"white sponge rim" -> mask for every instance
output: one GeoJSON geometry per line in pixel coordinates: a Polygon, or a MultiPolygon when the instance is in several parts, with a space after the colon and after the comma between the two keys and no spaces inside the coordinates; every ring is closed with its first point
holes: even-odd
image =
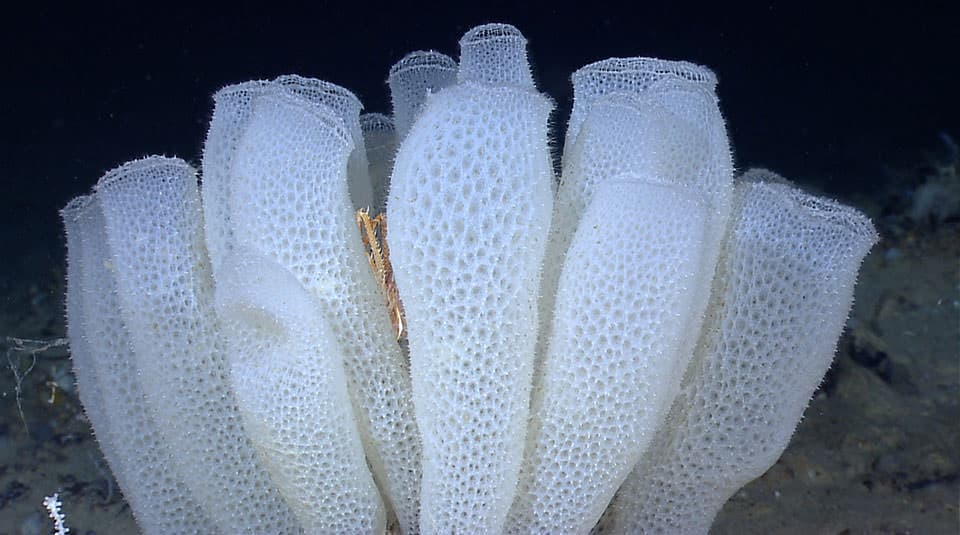
{"type": "Polygon", "coordinates": [[[581,81],[590,76],[595,75],[639,73],[650,73],[658,77],[667,76],[675,76],[696,83],[703,84],[713,91],[717,84],[717,78],[714,72],[708,68],[691,62],[647,57],[612,57],[585,65],[571,74],[571,79],[575,87],[581,81]]]}
{"type": "Polygon", "coordinates": [[[418,50],[410,52],[390,67],[388,74],[388,80],[391,80],[400,75],[411,71],[422,70],[435,70],[456,72],[458,66],[457,62],[447,55],[437,51],[431,50],[418,50]]]}

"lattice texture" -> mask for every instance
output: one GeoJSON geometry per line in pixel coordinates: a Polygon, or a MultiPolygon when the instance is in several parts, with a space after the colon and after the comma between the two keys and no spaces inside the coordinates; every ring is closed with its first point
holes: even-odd
{"type": "Polygon", "coordinates": [[[370,213],[374,216],[385,211],[390,179],[398,144],[398,140],[393,121],[385,115],[376,113],[362,114],[360,119],[369,165],[369,172],[373,189],[373,203],[370,208],[370,213]]]}
{"type": "Polygon", "coordinates": [[[698,275],[702,268],[708,212],[697,195],[681,188],[634,181],[608,181],[599,186],[576,234],[563,269],[558,292],[553,333],[543,367],[541,388],[534,394],[532,421],[518,499],[513,503],[508,529],[512,533],[584,533],[593,527],[624,478],[640,458],[677,391],[684,360],[678,353],[684,348],[683,337],[700,323],[698,275]]]}
{"type": "Polygon", "coordinates": [[[236,153],[236,148],[252,110],[252,101],[274,85],[270,81],[251,81],[225,87],[214,94],[214,111],[204,144],[202,162],[202,200],[208,252],[214,273],[220,268],[222,259],[234,242],[232,221],[229,206],[229,175],[236,153]]]}
{"type": "MultiPolygon", "coordinates": [[[[540,307],[542,324],[537,354],[542,354],[549,336],[558,279],[573,233],[579,227],[581,216],[599,185],[623,173],[636,174],[648,180],[687,188],[702,199],[708,212],[706,248],[697,284],[701,289],[709,286],[724,230],[729,216],[733,186],[731,156],[724,124],[713,93],[699,85],[682,79],[667,78],[656,80],[639,93],[609,93],[600,96],[591,108],[577,141],[565,156],[565,165],[557,197],[548,245],[540,307]]],[[[693,337],[680,358],[687,362],[692,351],[693,337]]],[[[701,310],[705,307],[708,293],[704,290],[697,305],[701,310]]]]}
{"type": "Polygon", "coordinates": [[[708,319],[679,397],[653,445],[621,490],[616,505],[616,525],[624,532],[706,532],[720,507],[739,488],[768,469],[782,453],[808,401],[831,361],[851,303],[855,276],[864,255],[877,239],[871,223],[859,212],[827,200],[813,197],[780,183],[748,182],[739,185],[736,214],[724,249],[708,319]]]}
{"type": "Polygon", "coordinates": [[[373,199],[372,185],[368,171],[368,164],[361,127],[359,121],[359,116],[363,107],[360,101],[351,91],[338,85],[322,80],[294,75],[282,75],[274,81],[293,93],[332,110],[343,123],[352,141],[352,149],[349,157],[347,173],[350,198],[355,209],[371,206],[373,199]]]}
{"type": "Polygon", "coordinates": [[[402,141],[421,112],[429,94],[454,84],[457,76],[457,63],[447,55],[434,51],[415,51],[408,54],[390,68],[388,79],[397,139],[402,141]]]}
{"type": "Polygon", "coordinates": [[[330,109],[279,89],[256,100],[250,121],[240,140],[228,190],[231,219],[238,248],[251,249],[273,260],[288,270],[319,300],[344,361],[360,430],[373,471],[403,526],[416,526],[419,504],[420,452],[413,412],[409,379],[403,370],[404,358],[393,337],[391,324],[362,248],[347,191],[346,163],[352,144],[342,124],[330,109]]]}
{"type": "Polygon", "coordinates": [[[132,357],[133,343],[121,316],[116,277],[112,270],[103,214],[95,195],[74,198],[62,212],[67,235],[68,257],[67,317],[73,367],[78,383],[78,392],[87,416],[95,427],[96,437],[141,528],[148,533],[213,533],[217,530],[185,487],[162,432],[150,410],[138,377],[138,370],[132,357]]]}
{"type": "Polygon", "coordinates": [[[460,40],[461,55],[457,78],[459,82],[471,81],[485,84],[513,86],[532,88],[534,84],[527,56],[526,39],[517,28],[507,24],[487,24],[470,29],[460,40]]]}
{"type": "Polygon", "coordinates": [[[248,431],[283,493],[305,527],[312,531],[331,532],[374,531],[383,527],[384,514],[380,498],[365,463],[360,437],[354,421],[343,368],[343,357],[320,309],[321,302],[309,293],[319,273],[330,265],[329,231],[337,227],[317,204],[337,205],[346,201],[344,168],[352,145],[340,122],[330,109],[279,90],[266,93],[254,102],[254,109],[239,145],[230,187],[236,244],[217,274],[217,297],[227,336],[233,384],[248,431]],[[318,194],[324,184],[333,185],[333,200],[318,194]],[[324,233],[325,241],[313,239],[324,233]]]}
{"type": "Polygon", "coordinates": [[[852,209],[803,194],[769,171],[748,171],[735,196],[729,145],[710,70],[689,63],[648,58],[613,58],[588,65],[573,74],[574,104],[564,144],[561,184],[554,185],[547,130],[551,101],[535,91],[523,35],[513,26],[487,23],[463,35],[459,65],[435,51],[409,54],[390,70],[396,133],[385,116],[360,116],[360,101],[335,84],[292,75],[230,86],[218,92],[203,157],[202,214],[194,171],[182,161],[156,157],[129,163],[104,175],[91,197],[77,199],[64,210],[69,250],[68,325],[83,403],[142,527],[149,532],[275,533],[380,531],[485,533],[587,531],[637,458],[606,517],[613,531],[705,532],[726,497],[776,460],[831,356],[850,302],[857,267],[876,237],[868,220],[852,209]],[[386,195],[390,218],[358,215],[389,301],[386,307],[355,225],[355,207],[381,211],[386,195]],[[406,309],[405,347],[390,323],[406,309]]]}
{"type": "Polygon", "coordinates": [[[236,532],[299,533],[299,523],[283,501],[258,459],[248,437],[243,433],[240,415],[231,392],[224,355],[224,342],[218,330],[213,307],[213,283],[203,246],[200,205],[195,172],[182,161],[154,157],[129,163],[106,174],[97,184],[96,194],[104,213],[112,266],[116,270],[122,318],[131,335],[134,356],[146,397],[185,481],[199,503],[222,530],[236,532]]]}
{"type": "Polygon", "coordinates": [[[253,251],[242,251],[226,259],[226,273],[218,281],[218,309],[224,333],[229,341],[232,382],[244,421],[245,428],[282,494],[308,532],[323,533],[381,533],[385,525],[385,512],[379,493],[366,465],[360,436],[353,416],[341,354],[318,302],[293,275],[274,260],[253,251]]]}
{"type": "Polygon", "coordinates": [[[396,280],[407,315],[415,405],[424,445],[423,532],[499,532],[514,492],[521,461],[536,332],[536,298],[551,204],[551,175],[546,137],[549,102],[535,92],[467,83],[445,89],[433,97],[398,153],[388,205],[391,253],[396,280]]]}
{"type": "Polygon", "coordinates": [[[589,64],[577,70],[571,77],[574,91],[574,103],[565,138],[564,154],[576,139],[581,126],[594,102],[601,95],[614,92],[641,93],[658,80],[669,79],[685,80],[700,85],[706,90],[713,94],[717,83],[716,75],[707,68],[684,61],[675,61],[642,57],[610,58],[589,64]]]}

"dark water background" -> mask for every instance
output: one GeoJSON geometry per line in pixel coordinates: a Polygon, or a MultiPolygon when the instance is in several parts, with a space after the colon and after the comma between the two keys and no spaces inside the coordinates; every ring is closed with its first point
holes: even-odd
{"type": "MultiPolygon", "coordinates": [[[[517,2],[488,2],[468,8],[438,5],[311,2],[310,8],[269,3],[184,9],[158,3],[128,2],[107,7],[42,5],[7,7],[2,31],[3,82],[0,86],[0,175],[5,185],[0,197],[0,226],[18,228],[49,245],[51,254],[61,254],[56,211],[75,195],[86,192],[105,171],[129,159],[149,154],[176,155],[197,163],[212,106],[211,93],[226,84],[292,72],[325,79],[355,90],[369,111],[390,112],[385,80],[388,67],[411,49],[434,48],[456,57],[458,37],[473,25],[493,21],[511,22],[526,34],[538,87],[557,100],[556,135],[560,140],[571,101],[569,73],[589,62],[612,56],[642,55],[689,60],[711,67],[719,76],[719,93],[739,168],[763,164],[800,183],[816,184],[834,195],[878,185],[885,165],[914,157],[919,150],[938,150],[942,132],[958,138],[959,17],[951,2],[892,7],[813,4],[806,2],[764,2],[746,6],[679,4],[670,8],[659,2],[631,2],[610,7],[591,1],[569,10],[517,2]]],[[[15,251],[17,234],[6,233],[0,251],[15,251]]]]}

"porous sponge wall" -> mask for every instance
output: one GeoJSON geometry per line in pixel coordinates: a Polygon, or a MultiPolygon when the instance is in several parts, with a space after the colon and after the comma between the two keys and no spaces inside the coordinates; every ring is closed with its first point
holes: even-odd
{"type": "Polygon", "coordinates": [[[317,301],[289,271],[272,259],[250,250],[226,258],[226,272],[219,278],[217,292],[219,317],[229,344],[232,381],[247,432],[281,493],[308,531],[323,533],[378,533],[384,530],[385,512],[379,493],[368,470],[348,394],[342,356],[317,301]]]}
{"type": "Polygon", "coordinates": [[[230,188],[233,163],[237,153],[236,149],[253,109],[253,101],[272,89],[273,82],[257,80],[228,86],[216,92],[213,97],[215,106],[203,149],[202,166],[202,200],[206,246],[213,273],[216,274],[221,267],[222,259],[230,250],[235,242],[230,203],[230,188]]]}
{"type": "Polygon", "coordinates": [[[632,58],[610,58],[589,64],[577,70],[571,78],[574,92],[574,104],[567,127],[564,145],[564,155],[576,140],[583,122],[588,115],[595,100],[602,95],[612,93],[640,94],[659,81],[665,79],[673,79],[684,80],[700,85],[710,93],[714,92],[717,82],[715,74],[709,69],[689,62],[665,60],[654,58],[634,57],[632,58]]]}
{"type": "Polygon", "coordinates": [[[379,113],[369,113],[359,116],[369,163],[369,171],[373,192],[373,203],[370,207],[370,212],[372,216],[385,212],[390,177],[398,144],[397,132],[393,121],[388,117],[379,113]]]}
{"type": "Polygon", "coordinates": [[[364,139],[358,118],[363,106],[357,97],[348,89],[326,81],[295,75],[283,75],[275,78],[274,83],[291,93],[306,99],[320,107],[333,112],[342,122],[348,133],[354,148],[350,153],[347,168],[347,182],[350,199],[355,210],[373,205],[373,191],[368,169],[367,153],[364,149],[364,139]]]}
{"type": "Polygon", "coordinates": [[[215,166],[208,171],[224,178],[225,184],[209,192],[211,196],[222,195],[225,200],[211,201],[211,206],[226,205],[232,225],[229,244],[218,247],[226,251],[237,248],[251,249],[283,266],[319,301],[343,359],[359,428],[372,469],[404,529],[416,526],[419,506],[420,449],[413,413],[409,379],[404,372],[402,352],[391,335],[390,321],[360,243],[347,186],[348,156],[354,147],[343,122],[329,106],[290,93],[289,86],[276,84],[259,88],[259,97],[233,102],[233,106],[250,105],[252,110],[232,114],[245,116],[236,136],[236,156],[220,159],[232,162],[230,170],[221,174],[215,166]]]}
{"type": "Polygon", "coordinates": [[[551,204],[551,175],[546,134],[549,101],[532,90],[489,86],[469,82],[443,90],[429,99],[425,111],[403,143],[396,162],[388,206],[393,265],[406,310],[416,413],[424,445],[422,528],[423,532],[499,532],[511,500],[521,461],[536,332],[536,295],[551,204]]]}
{"type": "Polygon", "coordinates": [[[773,178],[765,182],[745,182],[739,185],[734,220],[727,238],[704,330],[684,385],[652,447],[621,489],[615,507],[616,524],[621,532],[678,533],[706,533],[719,508],[737,489],[769,468],[783,451],[809,399],[831,361],[852,300],[853,281],[862,258],[877,239],[869,220],[857,211],[823,199],[814,198],[773,178]]]}
{"type": "Polygon", "coordinates": [[[526,39],[517,28],[506,24],[492,23],[475,27],[466,32],[459,42],[461,53],[457,82],[471,81],[485,84],[504,85],[519,87],[534,87],[533,79],[527,55],[526,39]]]}
{"type": "MultiPolygon", "coordinates": [[[[673,73],[690,67],[685,64],[658,61],[661,70],[655,73],[610,71],[592,73],[590,90],[581,90],[579,98],[588,100],[587,105],[576,101],[574,105],[587,110],[578,135],[565,154],[562,180],[558,190],[547,253],[541,299],[541,328],[537,354],[542,354],[549,338],[558,278],[574,229],[578,228],[581,216],[599,185],[624,173],[631,173],[686,188],[700,196],[708,210],[707,231],[707,247],[697,284],[701,289],[700,309],[704,309],[722,235],[729,215],[733,180],[731,157],[723,119],[719,111],[715,96],[707,84],[683,78],[673,73]],[[642,77],[643,83],[619,86],[622,78],[642,77]]],[[[689,360],[695,338],[690,336],[689,348],[679,357],[685,362],[689,360]]],[[[594,67],[588,66],[581,70],[590,73],[594,67]]],[[[709,70],[698,68],[706,76],[709,70]]]]}
{"type": "Polygon", "coordinates": [[[341,228],[335,217],[350,213],[350,207],[343,206],[346,183],[342,179],[353,145],[341,121],[323,108],[276,88],[254,100],[250,119],[239,141],[230,179],[230,211],[235,239],[233,247],[253,248],[290,270],[308,288],[313,289],[326,281],[318,280],[332,270],[338,241],[333,237],[341,228]]]}
{"type": "Polygon", "coordinates": [[[458,69],[457,62],[444,54],[434,51],[416,51],[408,54],[390,68],[388,77],[397,139],[401,140],[405,138],[413,124],[422,111],[427,95],[455,83],[458,69]]]}
{"type": "MultiPolygon", "coordinates": [[[[861,215],[781,186],[744,185],[694,364],[689,368],[732,203],[731,157],[710,71],[691,64],[643,58],[611,59],[589,65],[574,75],[575,97],[555,212],[546,125],[550,102],[535,91],[522,34],[512,26],[491,23],[464,35],[456,86],[447,87],[455,65],[445,56],[397,73],[415,74],[406,111],[413,126],[398,152],[390,197],[390,247],[399,293],[406,305],[412,380],[360,242],[347,185],[366,185],[358,100],[341,87],[295,76],[242,84],[219,91],[204,155],[202,218],[193,170],[181,161],[155,158],[126,165],[104,177],[94,196],[104,204],[106,251],[96,250],[91,278],[115,277],[116,289],[88,280],[83,285],[119,297],[117,302],[74,292],[69,307],[82,396],[122,485],[160,470],[164,479],[144,483],[129,495],[142,526],[153,531],[285,533],[383,531],[384,516],[395,514],[402,532],[560,532],[588,530],[638,452],[654,436],[650,452],[622,486],[610,518],[613,531],[704,532],[729,493],[774,462],[832,352],[858,262],[874,237],[861,215]],[[683,379],[685,385],[663,428],[653,433],[671,389],[683,379]],[[132,429],[109,421],[116,418],[147,427],[157,425],[136,441],[119,443],[132,429]],[[530,379],[551,331],[554,336],[539,387],[530,379]],[[114,321],[132,333],[126,344],[118,326],[74,321],[78,313],[114,321]],[[188,492],[210,517],[193,529],[188,492]],[[142,379],[143,397],[105,376],[142,379]],[[558,287],[556,324],[537,333],[538,320],[552,317],[558,287]],[[130,369],[101,357],[134,354],[130,369]],[[83,344],[91,338],[115,336],[117,345],[83,344]],[[149,416],[121,406],[142,399],[149,416]],[[170,461],[161,458],[153,442],[169,445],[170,461]],[[143,513],[153,507],[172,508],[155,519],[143,513]],[[525,437],[529,476],[520,477],[525,437]],[[517,516],[504,523],[517,496],[517,516]],[[783,356],[814,354],[811,362],[783,356]],[[545,256],[545,242],[558,245],[545,256]]],[[[84,255],[84,246],[69,236],[71,254],[84,255]]]]}
{"type": "Polygon", "coordinates": [[[586,533],[592,528],[628,472],[639,459],[679,386],[681,340],[699,321],[696,280],[705,250],[707,210],[697,194],[680,187],[651,183],[636,177],[620,177],[599,186],[570,247],[560,280],[553,333],[544,363],[541,390],[535,393],[526,457],[518,496],[510,511],[509,533],[586,533]]]}
{"type": "Polygon", "coordinates": [[[232,396],[224,357],[225,347],[216,323],[213,302],[213,281],[203,245],[202,221],[196,173],[181,160],[154,157],[129,163],[103,176],[95,190],[104,212],[112,266],[116,270],[122,316],[131,334],[141,384],[183,479],[203,508],[222,530],[238,532],[299,533],[299,523],[272,484],[243,428],[238,408],[232,396]]]}
{"type": "Polygon", "coordinates": [[[213,533],[215,528],[185,487],[167,444],[146,402],[134,360],[130,356],[134,351],[130,335],[121,316],[116,277],[112,270],[103,214],[96,196],[90,195],[72,200],[62,212],[67,236],[68,256],[68,273],[67,311],[71,354],[80,397],[87,416],[95,428],[97,440],[141,528],[148,533],[213,533]]]}

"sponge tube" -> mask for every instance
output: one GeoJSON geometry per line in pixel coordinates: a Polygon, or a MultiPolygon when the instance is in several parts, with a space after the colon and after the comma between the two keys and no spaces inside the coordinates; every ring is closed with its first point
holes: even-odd
{"type": "Polygon", "coordinates": [[[877,239],[869,220],[856,210],[802,193],[775,177],[753,172],[749,175],[767,181],[743,182],[737,188],[733,222],[725,242],[704,329],[680,393],[655,441],[619,492],[613,508],[613,523],[620,533],[653,532],[706,533],[717,512],[735,491],[770,468],[785,448],[813,392],[829,366],[852,301],[855,278],[862,259],[877,239]]]}
{"type": "MultiPolygon", "coordinates": [[[[343,359],[360,434],[375,477],[405,531],[416,527],[419,508],[420,452],[409,381],[404,369],[404,359],[392,331],[388,313],[370,270],[356,226],[348,191],[348,160],[354,145],[343,122],[328,106],[303,98],[278,85],[254,99],[247,124],[239,140],[225,190],[233,229],[233,249],[253,251],[273,261],[293,275],[300,285],[317,299],[343,359]]],[[[215,270],[218,282],[227,274],[215,270]]]]}
{"type": "Polygon", "coordinates": [[[594,526],[615,492],[648,445],[677,392],[683,365],[684,336],[699,327],[702,311],[698,294],[707,287],[697,282],[706,250],[708,212],[699,195],[677,186],[656,184],[634,177],[622,177],[599,185],[573,239],[560,279],[552,336],[545,360],[541,389],[534,394],[532,421],[518,499],[512,506],[508,529],[510,533],[586,533],[594,526]]]}
{"type": "Polygon", "coordinates": [[[430,98],[423,113],[410,132],[397,157],[388,204],[391,255],[397,284],[406,309],[415,409],[423,440],[422,528],[423,532],[500,533],[515,490],[520,467],[527,418],[537,324],[536,301],[551,207],[551,173],[547,143],[548,100],[532,90],[466,83],[445,89],[430,98]]]}
{"type": "Polygon", "coordinates": [[[422,111],[425,102],[430,94],[455,83],[457,74],[457,63],[450,57],[435,51],[416,51],[408,54],[390,68],[388,79],[397,139],[399,143],[405,138],[411,127],[422,111]]]}
{"type": "Polygon", "coordinates": [[[62,211],[67,238],[68,256],[67,318],[74,372],[77,378],[78,392],[87,416],[96,429],[96,438],[116,477],[140,527],[147,533],[213,533],[215,527],[185,486],[167,443],[145,399],[133,353],[131,337],[121,316],[116,278],[107,241],[104,218],[96,194],[73,199],[62,211]]]}
{"type": "Polygon", "coordinates": [[[382,533],[385,525],[384,507],[365,461],[361,440],[353,417],[341,353],[316,300],[290,273],[273,260],[253,251],[238,250],[236,255],[228,255],[216,290],[218,310],[229,345],[232,382],[247,432],[281,492],[309,533],[382,533]]]}
{"type": "Polygon", "coordinates": [[[181,160],[155,157],[131,162],[107,174],[97,183],[96,192],[104,213],[112,266],[116,271],[121,317],[129,330],[140,379],[150,405],[185,482],[207,514],[225,531],[240,533],[294,533],[300,530],[297,520],[258,461],[256,452],[245,433],[229,382],[224,354],[225,347],[213,309],[213,281],[203,244],[199,195],[195,171],[181,160]]]}

